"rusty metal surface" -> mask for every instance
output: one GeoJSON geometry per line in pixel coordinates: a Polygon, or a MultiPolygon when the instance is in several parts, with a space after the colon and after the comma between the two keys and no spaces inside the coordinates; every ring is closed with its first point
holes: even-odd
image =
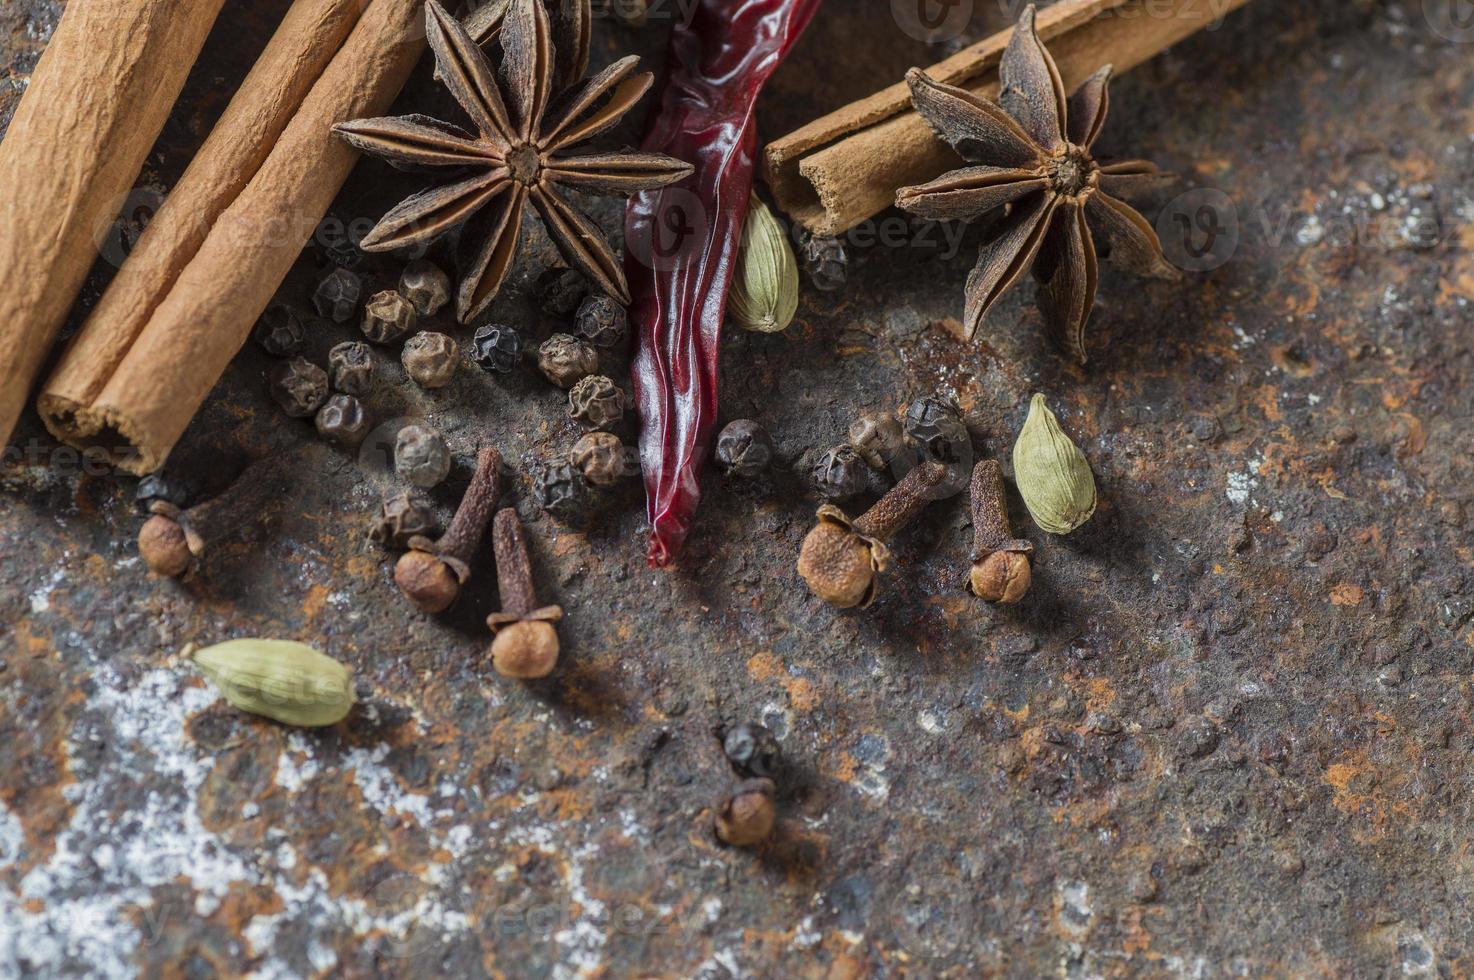
{"type": "MultiPolygon", "coordinates": [[[[950,337],[978,233],[954,248],[889,214],[896,240],[855,247],[846,291],[805,294],[799,321],[784,336],[728,335],[723,408],[767,424],[785,461],[765,482],[732,487],[709,475],[702,522],[676,572],[646,570],[638,488],[615,492],[585,533],[563,527],[529,506],[526,465],[573,442],[560,395],[528,370],[503,384],[469,368],[438,394],[407,386],[392,361],[371,406],[378,420],[422,416],[445,429],[461,463],[439,502],[452,506],[479,440],[497,443],[519,470],[510,492],[529,524],[541,592],[565,606],[565,662],[551,681],[523,687],[494,676],[481,619],[497,605],[489,555],[451,616],[414,615],[391,585],[392,558],[363,541],[363,521],[392,481],[373,460],[339,452],[275,411],[260,379],[270,360],[253,347],[241,354],[178,449],[170,468],[218,487],[251,456],[278,450],[293,459],[293,488],[187,585],[147,578],[136,555],[132,480],[87,472],[27,420],[0,484],[0,975],[524,976],[980,976],[1466,975],[1474,970],[1474,872],[1469,855],[1474,441],[1469,302],[1474,298],[1474,48],[1439,35],[1417,4],[1258,2],[1117,83],[1104,150],[1151,157],[1187,179],[1143,208],[1153,216],[1183,190],[1221,190],[1240,221],[1229,261],[1174,284],[1138,283],[1104,269],[1088,369],[1069,367],[1044,344],[1028,286],[1005,301],[977,347],[950,337]],[[806,596],[791,565],[815,508],[799,474],[861,408],[889,408],[940,386],[961,397],[979,450],[1006,455],[1030,393],[1043,390],[1094,465],[1102,498],[1096,518],[1065,540],[1014,521],[1037,546],[1033,592],[1018,609],[989,609],[962,593],[970,534],[963,500],[938,504],[895,542],[896,564],[872,610],[837,615],[806,596]],[[177,656],[182,645],[244,635],[304,639],[355,667],[366,702],[347,723],[299,733],[233,712],[177,656]],[[744,719],[772,724],[787,756],[776,841],[755,853],[716,846],[709,809],[731,779],[711,730],[744,719]]],[[[881,1],[829,4],[766,101],[774,134],[937,54],[897,33],[881,1]],[[853,67],[875,49],[880,73],[853,67]]],[[[59,5],[19,0],[0,11],[1,93],[19,89],[59,5]]],[[[246,57],[197,75],[163,148],[197,142],[246,57]]],[[[337,206],[338,217],[377,216],[412,184],[365,163],[337,206]]],[[[530,284],[550,257],[542,244],[524,256],[494,316],[530,327],[530,284]]],[[[633,31],[598,23],[595,62],[633,48],[658,59],[663,25],[633,31]]],[[[281,297],[302,306],[323,262],[309,249],[281,297]]],[[[402,104],[444,113],[424,71],[402,104]]],[[[315,359],[354,330],[322,325],[310,341],[315,359]]],[[[147,178],[167,184],[188,154],[163,152],[147,178]]],[[[617,230],[618,205],[595,212],[617,230]]],[[[396,264],[369,264],[387,284],[396,264]]]]}

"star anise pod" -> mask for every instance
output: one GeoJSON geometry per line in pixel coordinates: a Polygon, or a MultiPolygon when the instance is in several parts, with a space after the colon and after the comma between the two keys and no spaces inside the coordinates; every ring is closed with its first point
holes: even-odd
{"type": "MultiPolygon", "coordinates": [[[[591,0],[542,0],[548,11],[556,56],[555,82],[561,88],[566,88],[582,78],[587,69],[591,42],[592,8],[591,0]]],[[[468,14],[463,23],[470,35],[483,47],[499,35],[512,0],[487,0],[468,14]]]]}
{"type": "Polygon", "coordinates": [[[1097,289],[1097,255],[1090,224],[1109,242],[1111,259],[1133,273],[1171,279],[1179,273],[1164,257],[1158,237],[1147,219],[1113,195],[1131,192],[1163,175],[1150,162],[1135,159],[1100,166],[1090,153],[1107,117],[1110,65],[1100,70],[1067,99],[1056,63],[1038,38],[1033,5],[1025,10],[1002,57],[1000,105],[956,87],[939,83],[916,68],[907,73],[914,107],[940,136],[971,164],[923,185],[900,189],[897,205],[922,217],[935,220],[973,219],[1007,205],[1007,212],[990,231],[966,286],[964,329],[970,339],[991,307],[1031,266],[1040,285],[1036,299],[1056,342],[1082,364],[1086,361],[1084,334],[1097,289]]]}
{"type": "Polygon", "coordinates": [[[554,52],[548,15],[542,0],[512,0],[501,27],[502,61],[499,76],[465,28],[437,2],[427,2],[427,34],[442,80],[475,126],[476,133],[422,115],[358,120],[337,124],[333,130],[356,147],[404,168],[448,168],[458,179],[411,196],[388,213],[360,244],[367,251],[384,251],[423,244],[463,224],[458,257],[462,279],[456,296],[458,320],[467,324],[492,302],[512,265],[527,203],[535,207],[564,258],[607,294],[628,304],[629,289],[620,261],[599,228],[560,193],[562,187],[600,193],[630,194],[675,183],[692,173],[691,165],[658,153],[569,154],[570,148],[612,128],[651,86],[651,74],[634,74],[639,58],[627,57],[554,99],[554,52]]]}

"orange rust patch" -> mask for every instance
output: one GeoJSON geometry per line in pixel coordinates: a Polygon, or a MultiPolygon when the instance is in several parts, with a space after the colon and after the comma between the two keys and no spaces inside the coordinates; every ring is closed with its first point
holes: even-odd
{"type": "Polygon", "coordinates": [[[762,651],[751,657],[747,663],[748,674],[753,680],[763,682],[777,679],[782,676],[783,670],[781,662],[777,656],[770,651],[762,651]]]}
{"type": "Polygon", "coordinates": [[[1330,594],[1330,599],[1333,605],[1346,607],[1359,605],[1364,597],[1364,591],[1361,587],[1351,583],[1339,583],[1331,587],[1330,594]]]}

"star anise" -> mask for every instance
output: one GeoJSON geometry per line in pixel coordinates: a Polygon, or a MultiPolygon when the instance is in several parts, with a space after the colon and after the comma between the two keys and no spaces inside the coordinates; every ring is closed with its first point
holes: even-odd
{"type": "Polygon", "coordinates": [[[467,324],[493,301],[513,262],[526,204],[532,204],[564,258],[607,294],[628,304],[630,291],[619,259],[598,227],[559,192],[560,186],[598,193],[630,194],[675,183],[692,173],[691,165],[658,153],[569,154],[570,148],[612,128],[651,86],[651,74],[634,74],[639,58],[627,57],[554,99],[554,52],[548,15],[541,0],[512,0],[501,27],[502,58],[499,76],[464,27],[434,0],[427,3],[427,33],[442,81],[472,121],[477,133],[421,115],[359,120],[337,124],[333,130],[356,147],[404,168],[445,168],[457,171],[457,179],[411,196],[388,213],[360,244],[367,251],[385,251],[425,243],[461,225],[459,262],[462,280],[456,294],[458,320],[467,324]]]}
{"type": "MultiPolygon", "coordinates": [[[[548,11],[556,59],[555,82],[561,89],[573,84],[583,77],[588,65],[593,14],[591,0],[542,0],[548,11]]],[[[512,0],[487,0],[468,14],[463,23],[470,35],[483,47],[499,35],[512,0]]]]}
{"type": "Polygon", "coordinates": [[[990,231],[966,286],[964,329],[970,339],[991,307],[1031,266],[1040,285],[1036,299],[1056,342],[1082,364],[1086,361],[1084,333],[1097,289],[1097,254],[1088,219],[1110,244],[1110,258],[1134,274],[1177,279],[1178,271],[1165,260],[1157,234],[1143,216],[1113,195],[1131,192],[1163,175],[1150,162],[1135,159],[1100,166],[1089,153],[1107,117],[1110,66],[1100,69],[1067,99],[1056,63],[1038,38],[1033,5],[1025,9],[1000,63],[1000,105],[956,87],[939,83],[916,68],[907,73],[914,107],[940,136],[971,164],[921,186],[901,188],[897,205],[922,217],[937,220],[972,219],[1008,205],[1008,211],[990,231]]]}

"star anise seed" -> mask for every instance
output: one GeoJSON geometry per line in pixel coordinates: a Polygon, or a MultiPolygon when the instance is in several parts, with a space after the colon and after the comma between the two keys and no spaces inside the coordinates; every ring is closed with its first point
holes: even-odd
{"type": "Polygon", "coordinates": [[[906,74],[915,109],[970,164],[923,185],[901,188],[896,199],[899,207],[930,220],[970,220],[1006,206],[1008,211],[992,227],[965,288],[965,335],[971,339],[994,303],[1031,267],[1039,285],[1037,302],[1056,343],[1082,364],[1086,361],[1084,334],[1097,289],[1097,255],[1090,224],[1109,241],[1111,259],[1135,274],[1174,279],[1180,274],[1164,257],[1158,237],[1147,219],[1113,195],[1130,193],[1164,176],[1148,161],[1130,160],[1101,166],[1090,153],[1107,116],[1110,66],[1100,69],[1067,98],[1058,68],[1035,30],[1035,8],[1025,9],[1001,61],[999,103],[936,81],[916,68],[906,74]]]}
{"type": "Polygon", "coordinates": [[[385,251],[422,244],[461,226],[458,262],[462,278],[455,298],[459,322],[468,323],[492,303],[512,265],[527,204],[536,209],[562,256],[604,292],[628,304],[629,289],[620,261],[600,229],[561,194],[559,187],[597,193],[630,194],[675,183],[692,173],[691,165],[662,154],[628,152],[569,155],[569,149],[614,127],[651,86],[651,74],[634,74],[639,58],[627,57],[554,99],[554,57],[549,17],[542,0],[511,0],[501,26],[502,62],[499,76],[465,28],[434,0],[426,4],[428,37],[442,81],[468,116],[476,132],[420,115],[357,120],[336,125],[333,130],[355,147],[402,167],[452,169],[457,179],[411,196],[384,216],[360,245],[367,251],[385,251]]]}

